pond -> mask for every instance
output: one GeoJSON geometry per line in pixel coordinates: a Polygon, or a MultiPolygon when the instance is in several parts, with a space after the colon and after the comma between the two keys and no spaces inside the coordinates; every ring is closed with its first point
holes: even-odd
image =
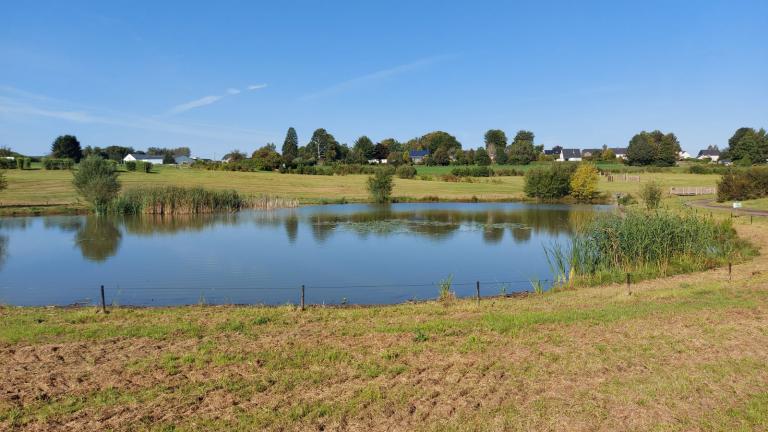
{"type": "Polygon", "coordinates": [[[576,225],[606,207],[501,203],[436,203],[432,204],[354,205],[315,206],[265,212],[255,211],[216,215],[108,217],[84,216],[61,216],[18,218],[0,218],[0,304],[23,305],[95,304],[101,284],[105,286],[107,303],[119,305],[236,304],[281,304],[298,302],[301,285],[305,285],[307,304],[386,304],[437,297],[437,283],[450,276],[457,296],[473,296],[479,280],[482,296],[531,290],[531,280],[549,280],[552,276],[543,247],[569,239],[576,225]]]}

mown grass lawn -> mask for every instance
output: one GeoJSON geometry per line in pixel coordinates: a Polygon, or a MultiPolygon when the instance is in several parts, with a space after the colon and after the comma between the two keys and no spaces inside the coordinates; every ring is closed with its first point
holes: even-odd
{"type": "MultiPolygon", "coordinates": [[[[90,308],[1,308],[0,322],[0,428],[27,430],[532,430],[764,430],[768,422],[768,257],[762,256],[735,266],[731,282],[725,269],[637,283],[629,296],[622,285],[587,288],[525,297],[484,299],[478,306],[473,300],[363,308],[345,308],[243,307],[239,306],[114,309],[105,316],[90,308]]],[[[749,225],[737,221],[739,232],[764,248],[768,240],[765,220],[749,225]]]]}

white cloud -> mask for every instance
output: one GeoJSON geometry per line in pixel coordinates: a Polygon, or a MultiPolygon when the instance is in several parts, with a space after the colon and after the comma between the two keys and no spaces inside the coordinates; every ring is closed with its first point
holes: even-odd
{"type": "MultiPolygon", "coordinates": [[[[242,91],[236,88],[227,88],[224,95],[212,95],[208,96],[182,104],[174,106],[168,111],[167,115],[174,115],[194,109],[212,104],[226,97],[240,94],[242,91]]],[[[250,91],[260,89],[266,87],[268,84],[259,84],[257,85],[250,85],[246,88],[250,91]]]]}
{"type": "Polygon", "coordinates": [[[308,94],[300,98],[302,100],[309,100],[340,93],[355,88],[390,77],[398,75],[455,57],[452,55],[443,55],[424,58],[413,62],[378,71],[365,75],[344,81],[313,93],[308,94]]]}
{"type": "MultiPolygon", "coordinates": [[[[0,121],[6,115],[12,122],[15,116],[28,117],[40,117],[51,118],[83,124],[96,124],[162,132],[183,135],[200,137],[223,141],[251,142],[256,139],[274,138],[272,133],[263,131],[225,126],[196,123],[168,122],[159,117],[149,117],[116,112],[92,107],[86,108],[64,101],[24,92],[20,90],[0,86],[0,121]]],[[[194,105],[205,98],[182,105],[194,105]]]]}
{"type": "Polygon", "coordinates": [[[195,100],[182,104],[174,106],[169,112],[169,114],[176,114],[200,107],[212,104],[220,100],[224,96],[217,96],[211,95],[195,100]]]}

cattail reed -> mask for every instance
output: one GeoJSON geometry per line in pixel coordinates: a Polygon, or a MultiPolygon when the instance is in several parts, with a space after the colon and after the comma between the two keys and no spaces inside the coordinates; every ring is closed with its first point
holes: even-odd
{"type": "Polygon", "coordinates": [[[262,209],[266,210],[299,206],[296,199],[277,197],[269,195],[246,196],[233,190],[207,190],[200,187],[189,188],[174,186],[156,186],[154,187],[141,187],[128,190],[112,202],[111,208],[112,212],[120,214],[196,214],[226,212],[234,212],[245,209],[262,209]]]}

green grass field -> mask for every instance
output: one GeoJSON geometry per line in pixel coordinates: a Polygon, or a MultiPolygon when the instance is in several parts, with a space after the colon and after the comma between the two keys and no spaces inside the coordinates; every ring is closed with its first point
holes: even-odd
{"type": "MultiPolygon", "coordinates": [[[[725,269],[637,283],[630,296],[623,285],[603,286],[524,297],[450,301],[363,308],[309,308],[303,312],[291,306],[271,308],[234,306],[115,309],[105,316],[90,308],[0,308],[0,429],[5,430],[417,430],[434,431],[531,430],[742,431],[765,430],[768,423],[768,285],[766,255],[735,266],[731,282],[725,269]]],[[[765,249],[768,239],[765,220],[751,225],[736,222],[741,234],[765,249]]]]}
{"type": "MultiPolygon", "coordinates": [[[[326,176],[293,175],[268,172],[238,172],[197,170],[188,168],[157,167],[153,173],[121,172],[119,177],[124,189],[145,185],[163,185],[200,186],[213,189],[235,189],[239,192],[254,194],[266,193],[299,199],[303,203],[337,202],[342,198],[351,202],[362,202],[368,200],[365,175],[326,176]]],[[[0,193],[0,214],[45,212],[82,211],[85,207],[78,197],[71,183],[72,173],[68,171],[25,170],[6,170],[9,188],[0,193]]],[[[445,182],[436,177],[431,181],[395,179],[394,196],[406,199],[477,200],[512,200],[523,199],[523,177],[472,178],[472,182],[445,182]]],[[[674,186],[715,186],[720,175],[698,175],[675,172],[639,174],[641,182],[608,182],[601,178],[600,190],[609,193],[628,193],[637,194],[642,183],[652,180],[658,181],[665,189],[674,186]]],[[[450,169],[450,167],[418,167],[422,169],[450,169]]]]}

